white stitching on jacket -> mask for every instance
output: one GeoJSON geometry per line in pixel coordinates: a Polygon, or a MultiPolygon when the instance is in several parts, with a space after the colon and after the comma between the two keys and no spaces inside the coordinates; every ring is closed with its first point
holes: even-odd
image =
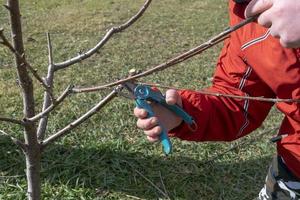
{"type": "Polygon", "coordinates": [[[270,30],[268,29],[266,33],[264,35],[254,39],[248,42],[241,46],[241,49],[244,50],[249,47],[266,39],[267,39],[270,34],[270,30]]]}
{"type": "MultiPolygon", "coordinates": [[[[249,104],[249,100],[247,99],[246,98],[244,105],[244,123],[240,129],[238,135],[239,136],[240,136],[249,124],[248,113],[249,104]]],[[[252,69],[249,65],[245,73],[240,82],[239,86],[239,90],[243,91],[242,90],[244,87],[247,80],[251,74],[252,70],[252,69]]],[[[247,96],[249,95],[247,94],[246,94],[247,96]]]]}

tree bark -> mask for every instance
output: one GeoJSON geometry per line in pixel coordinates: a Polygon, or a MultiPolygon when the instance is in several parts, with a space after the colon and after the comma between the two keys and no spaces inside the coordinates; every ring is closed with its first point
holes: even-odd
{"type": "Polygon", "coordinates": [[[40,173],[41,151],[40,145],[37,141],[36,128],[34,125],[34,130],[29,130],[33,127],[29,126],[25,129],[25,142],[27,145],[26,151],[24,151],[26,159],[26,166],[27,186],[27,190],[28,200],[40,200],[41,196],[41,190],[40,173]]]}
{"type": "MultiPolygon", "coordinates": [[[[40,145],[37,140],[36,127],[34,123],[30,123],[26,122],[26,118],[34,117],[35,113],[35,103],[33,91],[33,85],[32,80],[27,71],[26,67],[21,58],[15,55],[15,65],[16,65],[19,82],[22,91],[23,101],[23,109],[25,125],[25,129],[24,133],[25,143],[26,147],[24,151],[26,159],[26,172],[28,184],[28,190],[27,188],[28,196],[28,200],[40,200],[40,192],[41,188],[40,183],[40,160],[41,156],[40,145]]],[[[9,9],[10,15],[11,33],[13,46],[19,55],[24,55],[24,48],[22,34],[21,18],[18,0],[7,0],[7,8],[9,9]]]]}

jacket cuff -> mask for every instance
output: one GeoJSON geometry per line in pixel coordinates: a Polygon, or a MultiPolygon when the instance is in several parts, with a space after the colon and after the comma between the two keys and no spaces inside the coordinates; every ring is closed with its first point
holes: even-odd
{"type": "Polygon", "coordinates": [[[168,132],[170,133],[168,133],[170,137],[176,137],[185,140],[197,141],[201,141],[202,137],[202,135],[204,132],[206,121],[208,117],[203,118],[204,115],[205,117],[205,112],[209,110],[210,108],[209,104],[204,96],[194,91],[184,90],[180,91],[178,91],[182,99],[182,108],[191,116],[192,116],[196,124],[196,126],[191,129],[190,126],[183,121],[180,125],[173,129],[168,132]],[[202,124],[197,124],[199,122],[202,124]]]}

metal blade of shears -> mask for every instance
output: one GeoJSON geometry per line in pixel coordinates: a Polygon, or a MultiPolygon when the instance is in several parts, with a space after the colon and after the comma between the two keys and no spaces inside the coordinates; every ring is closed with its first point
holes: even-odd
{"type": "Polygon", "coordinates": [[[136,100],[136,98],[134,94],[135,86],[136,88],[137,84],[130,82],[126,82],[122,84],[122,86],[125,90],[126,89],[127,92],[125,93],[122,91],[117,92],[119,93],[119,95],[132,100],[136,100]]]}

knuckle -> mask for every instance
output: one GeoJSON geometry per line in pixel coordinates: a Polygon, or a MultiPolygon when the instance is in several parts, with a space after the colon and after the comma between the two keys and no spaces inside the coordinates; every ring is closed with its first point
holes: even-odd
{"type": "Polygon", "coordinates": [[[144,131],[145,135],[149,136],[150,137],[158,137],[161,131],[160,132],[161,128],[158,126],[156,126],[148,130],[146,130],[144,131]]]}
{"type": "Polygon", "coordinates": [[[166,102],[169,104],[175,104],[178,98],[178,93],[175,89],[171,89],[167,91],[166,94],[166,102]]]}
{"type": "Polygon", "coordinates": [[[144,129],[148,129],[151,128],[152,125],[151,120],[153,119],[147,119],[146,121],[145,119],[144,128],[144,129]]]}
{"type": "Polygon", "coordinates": [[[159,138],[155,137],[147,136],[148,141],[152,142],[153,143],[159,140],[157,139],[159,138]]]}
{"type": "Polygon", "coordinates": [[[286,11],[284,7],[280,6],[276,6],[275,8],[274,6],[273,13],[276,17],[283,17],[281,16],[285,15],[286,11]]]}
{"type": "Polygon", "coordinates": [[[279,38],[279,34],[274,28],[273,26],[270,30],[270,33],[273,37],[278,38],[279,38]]]}
{"type": "Polygon", "coordinates": [[[156,126],[153,131],[153,132],[155,135],[159,135],[161,132],[161,127],[160,126],[156,126]]]}
{"type": "Polygon", "coordinates": [[[283,47],[290,47],[292,44],[289,39],[285,36],[281,36],[283,37],[280,37],[280,42],[283,47]]]}
{"type": "Polygon", "coordinates": [[[140,119],[138,119],[136,123],[136,124],[138,128],[142,128],[142,123],[140,119]]]}
{"type": "Polygon", "coordinates": [[[134,115],[138,117],[140,115],[141,111],[142,110],[136,107],[134,109],[134,115]]]}
{"type": "Polygon", "coordinates": [[[153,125],[153,126],[157,124],[158,124],[158,118],[156,117],[152,117],[150,120],[151,125],[153,125]]]}
{"type": "Polygon", "coordinates": [[[139,116],[136,110],[135,109],[133,113],[135,117],[139,117],[139,116]]]}
{"type": "Polygon", "coordinates": [[[257,21],[260,25],[264,26],[265,24],[266,19],[265,19],[264,15],[260,15],[257,20],[257,21]]]}
{"type": "Polygon", "coordinates": [[[152,118],[144,119],[138,119],[137,124],[138,127],[144,130],[147,130],[151,128],[157,123],[157,119],[153,117],[152,118]]]}

